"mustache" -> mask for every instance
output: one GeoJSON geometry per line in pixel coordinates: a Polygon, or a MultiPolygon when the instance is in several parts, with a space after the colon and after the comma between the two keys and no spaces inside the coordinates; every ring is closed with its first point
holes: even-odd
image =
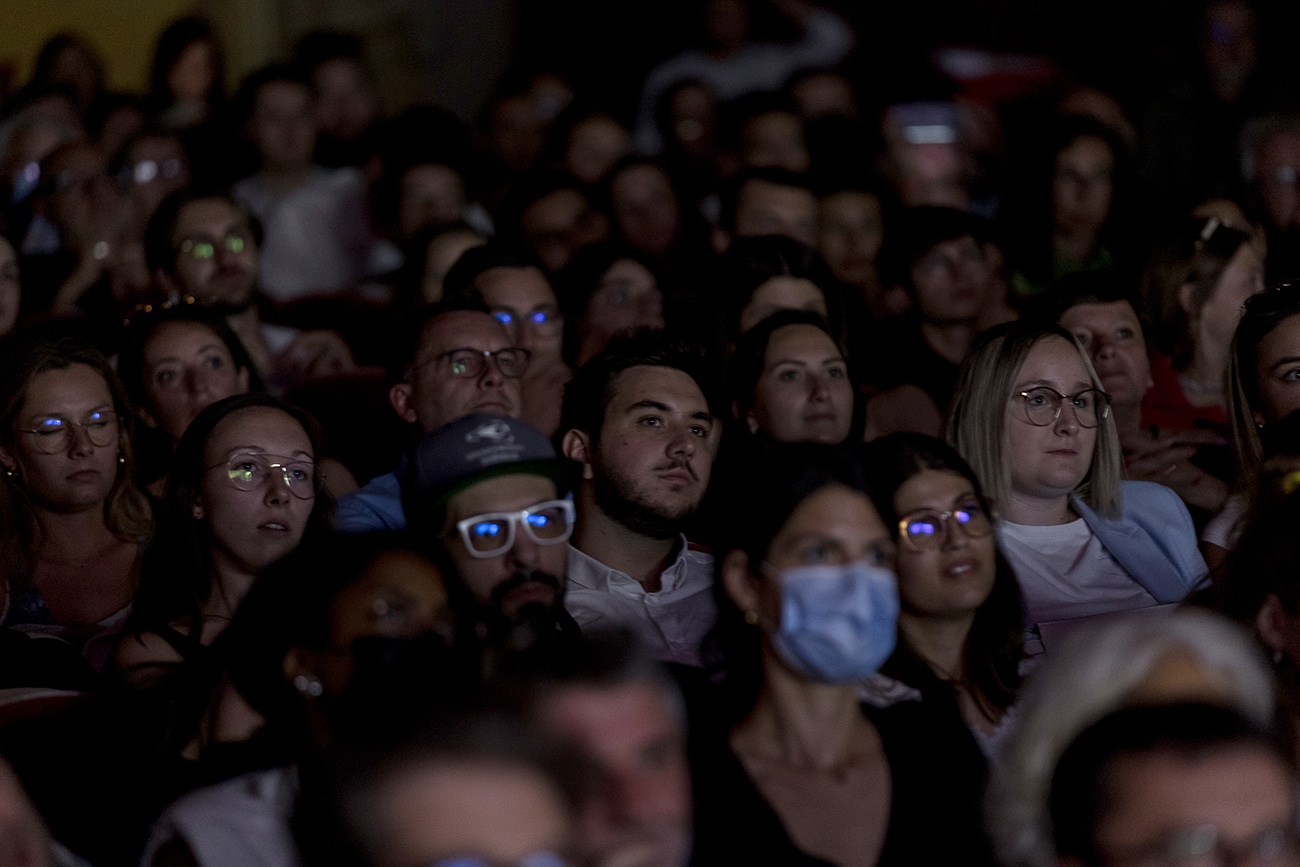
{"type": "Polygon", "coordinates": [[[685,471],[690,475],[693,480],[698,480],[698,475],[695,469],[689,461],[681,460],[673,460],[673,461],[655,468],[655,472],[660,473],[665,473],[680,469],[685,471]]]}
{"type": "Polygon", "coordinates": [[[494,607],[499,610],[505,599],[509,594],[531,582],[539,583],[553,590],[558,594],[561,590],[560,580],[554,576],[539,570],[534,570],[530,572],[516,572],[492,590],[489,597],[494,607]]]}

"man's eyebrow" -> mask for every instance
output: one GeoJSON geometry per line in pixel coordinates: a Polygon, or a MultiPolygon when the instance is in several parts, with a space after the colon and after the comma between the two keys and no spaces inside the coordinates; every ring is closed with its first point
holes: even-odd
{"type": "Polygon", "coordinates": [[[665,412],[671,412],[671,407],[664,403],[650,398],[646,398],[629,405],[627,412],[631,412],[640,409],[654,409],[665,412]]]}
{"type": "Polygon", "coordinates": [[[702,410],[694,413],[690,416],[693,419],[705,421],[714,422],[715,418],[710,412],[702,410]]]}

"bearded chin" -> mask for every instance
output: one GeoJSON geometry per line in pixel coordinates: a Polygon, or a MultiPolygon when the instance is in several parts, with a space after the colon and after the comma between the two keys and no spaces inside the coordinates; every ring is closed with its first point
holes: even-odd
{"type": "Polygon", "coordinates": [[[680,534],[683,525],[694,510],[683,510],[679,513],[673,513],[639,500],[635,494],[627,489],[608,474],[597,472],[593,481],[593,492],[596,505],[609,517],[633,533],[652,539],[665,540],[673,538],[680,534]]]}

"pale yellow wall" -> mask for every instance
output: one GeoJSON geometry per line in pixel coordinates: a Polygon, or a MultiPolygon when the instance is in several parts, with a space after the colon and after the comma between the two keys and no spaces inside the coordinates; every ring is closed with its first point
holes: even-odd
{"type": "Polygon", "coordinates": [[[0,63],[13,65],[18,83],[25,82],[39,48],[48,37],[64,30],[76,30],[86,37],[104,56],[111,88],[142,92],[146,88],[153,47],[159,33],[170,21],[191,11],[195,6],[193,0],[0,0],[0,63]]]}

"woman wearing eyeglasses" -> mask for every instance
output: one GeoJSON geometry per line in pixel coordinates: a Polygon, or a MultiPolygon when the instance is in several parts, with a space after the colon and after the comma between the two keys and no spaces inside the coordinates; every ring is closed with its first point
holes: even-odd
{"type": "Polygon", "coordinates": [[[0,460],[4,473],[0,496],[0,624],[26,632],[57,635],[82,648],[93,665],[102,666],[111,639],[121,630],[135,589],[141,547],[152,532],[148,501],[135,485],[130,435],[132,416],[122,387],[102,353],[74,338],[36,335],[10,345],[0,364],[0,460]]]}
{"type": "Polygon", "coordinates": [[[1018,322],[996,327],[984,335],[963,364],[948,426],[948,438],[973,468],[999,511],[1000,541],[1021,585],[1029,624],[1066,620],[1180,601],[1206,572],[1188,510],[1171,490],[1153,483],[1121,481],[1122,456],[1106,393],[1081,346],[1059,326],[1018,322]]]}
{"type": "Polygon", "coordinates": [[[988,755],[1021,682],[1019,667],[1023,658],[1023,621],[1021,593],[1009,563],[997,548],[991,509],[970,466],[945,442],[918,433],[896,433],[869,443],[863,455],[873,487],[880,492],[882,516],[896,534],[896,569],[901,603],[897,646],[881,672],[921,691],[924,700],[955,710],[988,755]]]}
{"type": "Polygon", "coordinates": [[[315,421],[308,414],[263,394],[245,394],[226,398],[202,410],[181,438],[159,521],[159,533],[144,562],[139,593],[114,665],[129,683],[150,684],[175,663],[199,653],[221,633],[239,603],[261,571],[325,529],[325,514],[332,505],[316,461],[321,438],[315,421]]]}

